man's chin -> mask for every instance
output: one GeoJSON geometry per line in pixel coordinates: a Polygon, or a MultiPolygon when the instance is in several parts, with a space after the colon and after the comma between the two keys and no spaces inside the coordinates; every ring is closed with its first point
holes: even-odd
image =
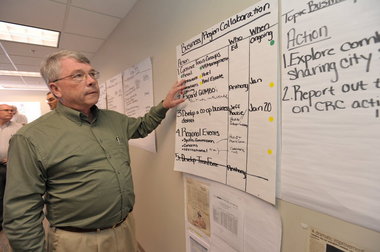
{"type": "Polygon", "coordinates": [[[98,102],[98,98],[96,99],[92,99],[87,102],[87,104],[91,105],[91,108],[94,104],[95,106],[98,102]]]}
{"type": "Polygon", "coordinates": [[[90,104],[92,103],[95,104],[98,102],[99,97],[99,93],[89,93],[91,94],[87,94],[86,97],[87,103],[90,104]]]}

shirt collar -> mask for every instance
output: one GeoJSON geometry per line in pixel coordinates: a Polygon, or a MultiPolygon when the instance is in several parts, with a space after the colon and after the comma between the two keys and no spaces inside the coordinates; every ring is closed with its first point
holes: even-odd
{"type": "Polygon", "coordinates": [[[81,112],[70,108],[66,106],[59,102],[57,103],[57,107],[55,108],[56,112],[62,114],[67,118],[77,124],[80,125],[85,122],[90,123],[90,124],[95,122],[97,119],[99,110],[96,105],[92,106],[91,109],[90,109],[93,116],[93,117],[92,121],[89,121],[88,117],[84,114],[81,112]]]}
{"type": "Polygon", "coordinates": [[[9,121],[7,122],[1,126],[2,129],[7,127],[11,125],[10,124],[13,122],[11,121],[9,121]]]}

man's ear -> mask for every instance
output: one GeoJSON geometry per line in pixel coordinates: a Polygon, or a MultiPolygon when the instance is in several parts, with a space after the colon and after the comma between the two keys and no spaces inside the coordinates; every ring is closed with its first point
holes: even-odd
{"type": "Polygon", "coordinates": [[[53,82],[51,82],[50,84],[49,82],[49,87],[52,93],[56,98],[60,98],[61,96],[61,91],[59,87],[58,85],[57,87],[57,84],[53,82]]]}

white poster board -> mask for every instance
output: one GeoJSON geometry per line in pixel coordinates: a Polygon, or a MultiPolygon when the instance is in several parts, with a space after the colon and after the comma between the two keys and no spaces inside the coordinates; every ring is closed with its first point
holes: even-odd
{"type": "Polygon", "coordinates": [[[380,231],[380,118],[379,114],[380,104],[380,0],[355,1],[327,1],[319,2],[304,0],[282,0],[282,106],[283,110],[282,127],[281,199],[319,211],[375,230],[380,231]]]}
{"type": "Polygon", "coordinates": [[[275,200],[277,137],[277,99],[278,87],[277,74],[278,34],[278,13],[277,0],[260,2],[202,32],[188,41],[181,43],[177,48],[177,63],[178,79],[187,79],[184,96],[187,100],[177,108],[175,164],[175,170],[190,173],[223,183],[252,194],[274,204],[275,200]]]}
{"type": "MultiPolygon", "coordinates": [[[[153,105],[153,88],[152,65],[150,58],[147,58],[139,63],[127,69],[123,73],[123,80],[124,102],[125,114],[130,117],[137,117],[144,116],[150,109],[153,105]]],[[[133,139],[129,140],[129,144],[142,148],[151,152],[156,152],[155,131],[152,131],[147,137],[139,139],[133,139]]]]}

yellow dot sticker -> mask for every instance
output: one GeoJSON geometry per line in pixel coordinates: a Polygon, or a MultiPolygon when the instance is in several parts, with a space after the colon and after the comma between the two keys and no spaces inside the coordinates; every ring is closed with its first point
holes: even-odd
{"type": "Polygon", "coordinates": [[[270,156],[272,154],[272,150],[270,149],[268,149],[267,152],[270,156]]]}
{"type": "Polygon", "coordinates": [[[274,120],[274,116],[273,118],[272,116],[268,118],[269,122],[273,122],[274,120]]]}
{"type": "Polygon", "coordinates": [[[202,85],[203,83],[203,81],[201,81],[200,80],[199,85],[202,85]]]}
{"type": "Polygon", "coordinates": [[[276,85],[272,82],[270,83],[269,84],[270,87],[274,87],[276,85]]]}

